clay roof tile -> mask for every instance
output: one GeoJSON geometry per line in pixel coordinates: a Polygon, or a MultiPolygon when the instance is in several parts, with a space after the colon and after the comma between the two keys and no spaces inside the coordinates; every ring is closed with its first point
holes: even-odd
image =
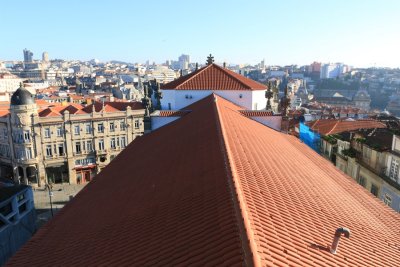
{"type": "Polygon", "coordinates": [[[8,262],[8,266],[76,266],[118,265],[143,266],[233,265],[326,267],[364,266],[369,263],[374,266],[398,266],[398,249],[400,242],[400,216],[339,170],[296,138],[273,130],[242,115],[241,108],[218,96],[212,95],[187,107],[191,112],[180,119],[134,141],[46,225],[40,229],[26,245],[8,262]],[[352,234],[349,240],[342,237],[337,255],[328,252],[336,229],[341,226],[350,228],[352,234]],[[52,251],[52,257],[43,257],[42,251],[52,251]]]}
{"type": "Polygon", "coordinates": [[[223,68],[215,64],[210,64],[196,71],[185,76],[183,76],[169,83],[162,85],[160,89],[167,90],[171,89],[176,90],[264,90],[268,87],[264,85],[243,76],[225,68],[223,68]]]}

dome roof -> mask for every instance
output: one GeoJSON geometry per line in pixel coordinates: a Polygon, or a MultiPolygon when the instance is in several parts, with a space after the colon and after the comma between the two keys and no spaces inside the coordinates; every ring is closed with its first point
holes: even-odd
{"type": "Polygon", "coordinates": [[[32,94],[26,89],[24,88],[22,84],[21,84],[20,88],[17,89],[13,94],[11,98],[11,105],[24,105],[35,104],[34,98],[32,94]]]}

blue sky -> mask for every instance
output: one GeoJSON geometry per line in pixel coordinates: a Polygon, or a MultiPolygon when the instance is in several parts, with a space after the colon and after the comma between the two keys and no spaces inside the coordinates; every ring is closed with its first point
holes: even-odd
{"type": "Polygon", "coordinates": [[[2,26],[0,42],[0,60],[23,59],[22,50],[28,47],[34,54],[34,58],[38,59],[43,51],[48,51],[50,58],[76,59],[87,60],[95,58],[105,61],[114,59],[131,62],[144,62],[148,59],[160,63],[168,59],[176,59],[183,53],[191,55],[193,62],[204,62],[209,53],[214,54],[216,62],[241,63],[255,64],[265,58],[267,65],[309,64],[314,61],[329,62],[342,62],[359,67],[377,66],[400,67],[400,1],[396,0],[371,1],[367,0],[338,0],[332,1],[316,0],[300,1],[254,0],[242,1],[234,0],[190,1],[166,0],[138,1],[110,0],[106,1],[60,0],[13,0],[2,3],[0,10],[2,26]]]}

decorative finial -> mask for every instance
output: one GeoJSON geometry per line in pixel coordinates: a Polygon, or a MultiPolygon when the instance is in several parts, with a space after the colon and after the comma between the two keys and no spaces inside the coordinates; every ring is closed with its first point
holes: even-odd
{"type": "Polygon", "coordinates": [[[223,68],[226,68],[226,62],[223,62],[223,68]]]}
{"type": "Polygon", "coordinates": [[[268,88],[266,92],[265,91],[265,96],[267,99],[267,101],[266,110],[270,110],[272,109],[271,105],[270,100],[273,96],[273,92],[271,90],[272,86],[272,82],[270,81],[268,81],[268,88]]]}
{"type": "Polygon", "coordinates": [[[198,63],[196,61],[195,70],[198,70],[198,63]]]}
{"type": "Polygon", "coordinates": [[[20,88],[24,88],[24,86],[23,82],[20,82],[20,88]]]}
{"type": "Polygon", "coordinates": [[[214,63],[214,57],[210,54],[207,58],[207,65],[212,65],[210,64],[214,63]]]}

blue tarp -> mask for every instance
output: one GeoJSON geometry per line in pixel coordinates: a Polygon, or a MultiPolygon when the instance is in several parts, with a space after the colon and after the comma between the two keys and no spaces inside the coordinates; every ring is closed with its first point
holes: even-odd
{"type": "Polygon", "coordinates": [[[302,122],[300,122],[299,135],[301,140],[311,148],[317,152],[318,153],[320,153],[320,134],[314,132],[306,125],[302,122]]]}

